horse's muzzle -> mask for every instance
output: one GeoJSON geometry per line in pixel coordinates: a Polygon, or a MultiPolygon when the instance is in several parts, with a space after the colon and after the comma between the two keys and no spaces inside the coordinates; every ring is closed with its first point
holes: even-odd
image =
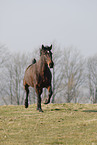
{"type": "Polygon", "coordinates": [[[53,68],[54,64],[52,61],[49,65],[50,68],[53,68]]]}

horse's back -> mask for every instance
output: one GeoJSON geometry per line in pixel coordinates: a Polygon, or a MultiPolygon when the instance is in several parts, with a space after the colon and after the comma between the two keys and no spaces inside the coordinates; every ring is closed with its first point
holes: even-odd
{"type": "Polygon", "coordinates": [[[28,66],[25,72],[23,84],[25,87],[26,83],[29,87],[30,86],[34,87],[33,80],[33,65],[35,64],[32,64],[28,66]]]}

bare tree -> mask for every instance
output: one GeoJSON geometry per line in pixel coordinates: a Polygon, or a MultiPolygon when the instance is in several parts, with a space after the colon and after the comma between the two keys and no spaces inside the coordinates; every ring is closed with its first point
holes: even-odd
{"type": "Polygon", "coordinates": [[[6,98],[7,102],[9,102],[9,104],[22,104],[23,101],[22,101],[24,92],[23,87],[23,80],[24,70],[25,70],[28,63],[27,59],[28,57],[24,54],[20,55],[22,54],[12,54],[7,64],[6,63],[5,79],[6,81],[4,89],[4,93],[5,93],[7,97],[6,98]]]}
{"type": "MultiPolygon", "coordinates": [[[[19,105],[23,104],[25,92],[24,93],[23,82],[24,75],[26,68],[32,63],[32,59],[33,60],[35,55],[33,55],[36,53],[36,49],[33,53],[34,54],[28,52],[26,53],[28,54],[23,54],[17,53],[15,54],[13,53],[8,61],[7,65],[6,63],[5,79],[6,81],[4,89],[4,94],[6,94],[4,99],[4,101],[5,99],[8,104],[15,104],[19,105]]],[[[35,91],[31,89],[30,90],[29,101],[31,105],[34,101],[35,104],[35,91]]]]}
{"type": "Polygon", "coordinates": [[[69,48],[68,49],[64,49],[63,64],[62,63],[63,68],[62,73],[63,71],[63,77],[62,81],[63,91],[64,97],[66,98],[66,102],[72,102],[70,101],[74,100],[76,104],[77,100],[77,97],[79,93],[79,89],[82,84],[83,84],[84,80],[84,74],[83,76],[84,68],[84,60],[80,54],[80,52],[75,49],[69,48]]]}
{"type": "Polygon", "coordinates": [[[62,67],[61,63],[62,65],[62,52],[59,46],[57,46],[54,42],[53,44],[53,56],[54,66],[52,72],[52,76],[53,90],[52,103],[55,103],[55,97],[57,97],[57,96],[60,92],[61,91],[59,86],[61,85],[62,75],[62,70],[61,72],[62,68],[60,67],[62,67]]]}
{"type": "Polygon", "coordinates": [[[6,100],[4,98],[4,88],[6,83],[5,78],[6,62],[7,63],[10,57],[10,54],[8,50],[5,46],[6,45],[0,45],[0,101],[2,105],[2,101],[6,103],[4,104],[7,104],[6,100]]]}
{"type": "Polygon", "coordinates": [[[88,71],[87,73],[88,75],[87,74],[88,82],[88,86],[89,90],[90,98],[93,103],[97,103],[97,55],[94,56],[89,58],[88,57],[87,66],[88,71]]]}

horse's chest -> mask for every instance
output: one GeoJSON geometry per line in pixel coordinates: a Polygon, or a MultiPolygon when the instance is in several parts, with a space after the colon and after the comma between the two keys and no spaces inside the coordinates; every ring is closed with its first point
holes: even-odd
{"type": "Polygon", "coordinates": [[[50,79],[48,77],[44,77],[42,80],[42,85],[45,87],[49,85],[50,83],[50,79]]]}
{"type": "Polygon", "coordinates": [[[39,78],[39,82],[38,80],[39,83],[37,83],[41,85],[39,86],[45,87],[49,86],[51,82],[51,76],[49,71],[47,72],[42,72],[39,78]]]}
{"type": "Polygon", "coordinates": [[[45,83],[49,81],[50,80],[46,77],[43,78],[43,83],[45,83]]]}

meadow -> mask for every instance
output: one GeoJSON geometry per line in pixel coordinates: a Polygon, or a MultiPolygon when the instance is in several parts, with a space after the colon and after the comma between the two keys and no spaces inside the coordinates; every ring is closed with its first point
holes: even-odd
{"type": "Polygon", "coordinates": [[[96,145],[97,143],[97,104],[93,105],[94,104],[77,104],[68,103],[64,104],[55,104],[43,105],[42,103],[42,107],[44,111],[43,113],[38,112],[36,109],[36,104],[32,105],[30,105],[28,109],[25,109],[24,106],[0,106],[0,145],[73,145],[96,145]]]}

